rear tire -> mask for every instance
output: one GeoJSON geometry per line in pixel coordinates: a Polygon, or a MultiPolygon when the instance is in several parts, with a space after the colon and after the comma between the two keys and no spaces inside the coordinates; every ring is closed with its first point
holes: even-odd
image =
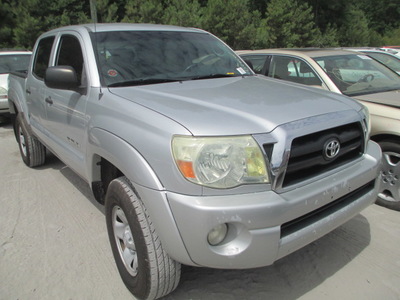
{"type": "Polygon", "coordinates": [[[395,210],[400,211],[400,145],[392,141],[382,141],[378,143],[381,147],[383,154],[382,158],[382,162],[381,179],[382,177],[381,188],[376,203],[382,206],[395,210]]]}
{"type": "Polygon", "coordinates": [[[129,181],[126,177],[121,177],[112,181],[108,188],[105,200],[105,204],[106,220],[109,238],[114,257],[121,277],[126,286],[134,296],[140,299],[156,299],[165,296],[174,290],[179,283],[181,271],[181,265],[168,256],[168,254],[164,251],[160,240],[155,230],[152,222],[142,201],[135,193],[129,181]]]}
{"type": "Polygon", "coordinates": [[[19,113],[15,121],[15,126],[14,128],[22,159],[27,166],[32,167],[36,167],[44,164],[46,156],[46,149],[44,146],[37,138],[30,134],[30,132],[22,115],[19,113]]]}

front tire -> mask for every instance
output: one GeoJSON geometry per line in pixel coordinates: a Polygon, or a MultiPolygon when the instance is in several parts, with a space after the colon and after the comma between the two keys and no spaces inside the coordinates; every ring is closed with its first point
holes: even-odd
{"type": "Polygon", "coordinates": [[[46,156],[46,149],[44,145],[35,137],[31,134],[22,115],[18,113],[17,119],[16,117],[14,129],[19,147],[21,156],[25,164],[29,167],[36,167],[44,164],[46,156]]]}
{"type": "Polygon", "coordinates": [[[381,179],[382,177],[381,188],[376,203],[382,206],[395,210],[400,211],[400,145],[394,142],[390,141],[383,141],[378,144],[381,146],[383,156],[382,157],[382,162],[381,179]]]}
{"type": "Polygon", "coordinates": [[[165,296],[174,290],[179,283],[181,271],[181,265],[168,256],[168,254],[164,251],[160,240],[155,230],[152,222],[142,201],[135,193],[129,181],[126,177],[121,177],[112,181],[108,188],[105,200],[105,205],[106,219],[109,238],[114,257],[121,277],[126,286],[134,296],[140,299],[156,299],[165,296]]]}

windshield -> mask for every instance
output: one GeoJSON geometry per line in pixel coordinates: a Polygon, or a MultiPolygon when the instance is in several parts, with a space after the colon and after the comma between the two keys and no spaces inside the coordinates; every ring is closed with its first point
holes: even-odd
{"type": "Polygon", "coordinates": [[[382,63],[391,69],[396,72],[400,75],[400,58],[398,58],[389,54],[376,52],[365,52],[366,55],[370,56],[375,59],[382,63]]]}
{"type": "Polygon", "coordinates": [[[16,71],[26,71],[28,68],[31,55],[29,54],[13,54],[7,55],[9,54],[5,55],[0,55],[0,74],[4,74],[16,71]]]}
{"type": "Polygon", "coordinates": [[[98,61],[99,71],[104,85],[111,86],[120,86],[139,85],[209,78],[253,75],[252,71],[224,44],[211,35],[205,33],[158,31],[121,31],[119,32],[101,32],[95,33],[94,43],[98,61]]]}
{"type": "Polygon", "coordinates": [[[345,55],[341,55],[318,57],[313,59],[324,69],[326,73],[340,90],[344,94],[348,96],[352,96],[375,93],[400,89],[400,76],[377,61],[366,55],[352,54],[345,55]]]}

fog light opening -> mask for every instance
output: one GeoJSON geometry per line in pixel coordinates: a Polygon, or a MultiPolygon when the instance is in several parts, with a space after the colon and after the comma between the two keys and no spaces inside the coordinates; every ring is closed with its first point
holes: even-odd
{"type": "Polygon", "coordinates": [[[211,246],[215,246],[219,244],[224,240],[226,236],[228,231],[228,228],[227,224],[223,223],[225,224],[220,224],[214,227],[208,234],[207,238],[208,242],[211,246]]]}

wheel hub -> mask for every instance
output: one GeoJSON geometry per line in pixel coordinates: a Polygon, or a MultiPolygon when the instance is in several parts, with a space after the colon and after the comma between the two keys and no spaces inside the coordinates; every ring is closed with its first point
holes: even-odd
{"type": "Polygon", "coordinates": [[[114,235],[119,254],[122,261],[126,269],[132,276],[136,276],[138,272],[138,260],[135,243],[133,237],[130,227],[125,214],[123,210],[120,207],[116,206],[113,209],[113,223],[114,235]]]}
{"type": "Polygon", "coordinates": [[[394,174],[392,170],[390,170],[387,172],[383,171],[382,174],[382,181],[385,183],[392,185],[392,186],[397,184],[396,183],[398,180],[397,176],[394,174]]]}
{"type": "Polygon", "coordinates": [[[381,174],[382,186],[382,192],[377,196],[385,201],[392,202],[400,202],[400,180],[399,182],[400,174],[400,154],[393,152],[384,152],[383,157],[381,174]]]}
{"type": "Polygon", "coordinates": [[[130,249],[131,251],[136,249],[133,248],[135,247],[131,231],[129,226],[126,226],[125,230],[124,231],[123,237],[123,241],[126,247],[130,249]]]}
{"type": "Polygon", "coordinates": [[[20,126],[19,128],[19,141],[21,148],[22,151],[24,156],[28,155],[27,154],[26,145],[25,137],[22,132],[22,128],[20,126]]]}

